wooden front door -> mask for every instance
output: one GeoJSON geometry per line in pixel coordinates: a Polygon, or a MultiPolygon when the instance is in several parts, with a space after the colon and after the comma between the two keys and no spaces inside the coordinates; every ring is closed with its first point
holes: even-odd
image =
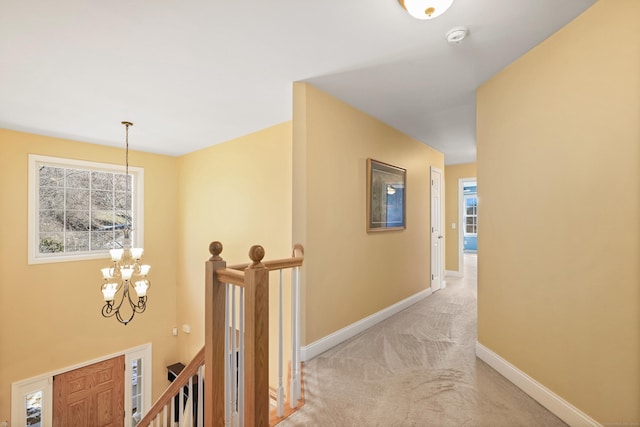
{"type": "Polygon", "coordinates": [[[54,376],[53,395],[53,427],[124,427],[124,374],[125,364],[124,355],[58,375],[54,376]]]}

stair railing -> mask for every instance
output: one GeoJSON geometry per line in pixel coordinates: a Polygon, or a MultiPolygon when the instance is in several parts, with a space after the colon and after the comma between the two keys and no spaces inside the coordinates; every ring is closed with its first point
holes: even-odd
{"type": "Polygon", "coordinates": [[[220,257],[223,245],[219,242],[212,242],[209,247],[211,258],[206,262],[205,305],[205,346],[176,379],[137,425],[138,427],[197,426],[268,426],[270,409],[269,392],[269,271],[280,270],[278,328],[278,384],[276,388],[276,414],[271,420],[280,420],[284,413],[283,362],[283,289],[282,269],[292,269],[291,358],[291,377],[288,396],[290,409],[299,406],[302,395],[302,386],[300,354],[300,270],[304,257],[302,245],[295,245],[292,258],[268,261],[263,262],[264,250],[261,246],[253,246],[248,253],[252,263],[226,267],[225,261],[220,257]]]}
{"type": "MultiPolygon", "coordinates": [[[[285,416],[284,359],[284,286],[283,271],[291,268],[291,320],[290,375],[287,395],[289,402],[289,412],[299,406],[302,398],[302,377],[300,351],[301,344],[300,337],[300,322],[301,318],[300,307],[300,287],[301,281],[300,271],[304,258],[304,249],[302,245],[295,243],[291,258],[263,261],[264,267],[270,271],[279,271],[278,294],[278,330],[277,339],[278,353],[278,380],[275,394],[276,410],[272,420],[276,420],[285,416]]],[[[228,266],[229,269],[242,271],[250,267],[250,263],[228,266]]],[[[274,344],[274,337],[270,337],[270,344],[274,344]]],[[[271,291],[276,287],[272,286],[271,291]]]]}
{"type": "Polygon", "coordinates": [[[150,426],[181,426],[186,425],[203,427],[203,394],[199,391],[203,390],[203,375],[205,352],[204,346],[186,367],[184,368],[142,419],[137,423],[135,427],[150,426]],[[191,408],[196,408],[192,412],[191,408]]]}

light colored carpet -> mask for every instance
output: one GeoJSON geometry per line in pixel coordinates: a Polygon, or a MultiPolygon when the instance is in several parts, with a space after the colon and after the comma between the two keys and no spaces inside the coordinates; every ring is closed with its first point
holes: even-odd
{"type": "Polygon", "coordinates": [[[308,362],[304,365],[305,387],[305,406],[277,426],[465,426],[508,427],[523,426],[540,427],[567,426],[563,422],[533,400],[475,356],[476,328],[477,319],[476,296],[477,259],[475,255],[465,255],[465,279],[448,279],[446,288],[308,362]]]}

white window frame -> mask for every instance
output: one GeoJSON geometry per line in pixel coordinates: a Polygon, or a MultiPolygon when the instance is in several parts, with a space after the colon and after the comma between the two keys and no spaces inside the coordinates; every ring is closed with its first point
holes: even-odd
{"type": "MultiPolygon", "coordinates": [[[[110,164],[30,154],[29,158],[28,195],[28,263],[32,264],[62,262],[105,258],[109,250],[99,251],[43,255],[39,253],[39,167],[45,165],[56,167],[63,167],[114,173],[125,173],[125,166],[110,164]]],[[[136,246],[143,247],[144,211],[144,168],[129,166],[129,172],[134,178],[132,213],[135,221],[131,236],[136,246]]]]}
{"type": "Polygon", "coordinates": [[[11,426],[26,426],[27,419],[26,414],[26,399],[27,395],[37,392],[42,392],[42,398],[41,427],[52,427],[52,421],[53,384],[53,376],[39,376],[16,383],[12,384],[12,395],[11,426]]]}
{"type": "Polygon", "coordinates": [[[463,228],[463,235],[471,237],[477,237],[478,219],[478,214],[477,216],[478,208],[478,201],[477,194],[468,194],[463,196],[464,217],[463,228]],[[471,198],[476,198],[476,203],[475,207],[476,213],[475,215],[467,215],[467,206],[466,201],[471,198]],[[466,224],[467,217],[475,217],[476,219],[475,225],[476,233],[471,233],[467,232],[467,222],[466,224]]]}
{"type": "Polygon", "coordinates": [[[146,344],[75,365],[24,380],[12,383],[11,400],[11,426],[26,426],[25,400],[27,395],[35,392],[42,391],[42,404],[41,427],[53,427],[53,380],[54,376],[110,359],[123,355],[125,356],[124,390],[125,408],[125,427],[131,427],[132,416],[131,411],[131,398],[132,382],[131,361],[135,359],[142,359],[142,364],[144,412],[151,408],[152,402],[152,343],[146,344]]]}

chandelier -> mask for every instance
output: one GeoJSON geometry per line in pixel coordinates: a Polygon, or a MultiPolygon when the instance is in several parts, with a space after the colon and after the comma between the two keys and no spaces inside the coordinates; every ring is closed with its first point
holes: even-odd
{"type": "MultiPolygon", "coordinates": [[[[104,281],[101,288],[105,303],[102,309],[102,315],[107,318],[115,316],[120,323],[127,325],[133,318],[135,314],[145,312],[147,300],[147,292],[150,286],[150,282],[147,278],[150,269],[150,265],[141,265],[140,260],[143,253],[143,248],[131,248],[131,227],[129,221],[130,216],[128,214],[124,228],[124,236],[123,247],[110,250],[112,265],[101,269],[104,281]]],[[[126,127],[126,152],[125,173],[126,179],[125,192],[126,197],[125,207],[129,202],[129,167],[128,156],[129,148],[128,135],[129,127],[134,124],[123,120],[122,124],[126,127]]]]}

